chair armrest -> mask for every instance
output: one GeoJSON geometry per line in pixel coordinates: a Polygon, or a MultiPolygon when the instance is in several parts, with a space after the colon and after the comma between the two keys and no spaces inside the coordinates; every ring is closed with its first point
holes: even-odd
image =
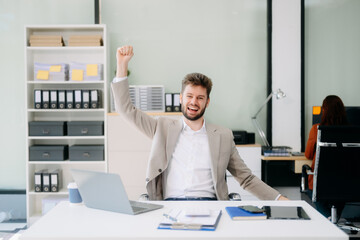
{"type": "Polygon", "coordinates": [[[311,167],[309,165],[305,164],[302,166],[302,170],[301,185],[301,192],[307,192],[308,188],[308,175],[313,175],[314,173],[312,171],[311,167]]]}
{"type": "Polygon", "coordinates": [[[241,201],[241,197],[239,193],[231,193],[227,196],[229,196],[229,200],[232,201],[241,201]]]}
{"type": "Polygon", "coordinates": [[[147,194],[141,194],[138,200],[141,201],[149,201],[149,195],[147,194]]]}
{"type": "MultiPolygon", "coordinates": [[[[230,200],[233,201],[241,201],[241,197],[239,193],[231,193],[228,195],[230,200]]],[[[149,199],[149,198],[148,194],[141,194],[139,198],[139,201],[148,201],[149,199]]]]}

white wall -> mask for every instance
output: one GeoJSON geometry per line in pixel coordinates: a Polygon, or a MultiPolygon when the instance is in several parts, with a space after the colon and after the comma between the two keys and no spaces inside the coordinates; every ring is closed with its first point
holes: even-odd
{"type": "Polygon", "coordinates": [[[293,151],[300,151],[301,145],[300,131],[301,125],[301,90],[300,86],[301,82],[301,37],[300,33],[301,27],[301,9],[300,0],[273,0],[273,7],[272,19],[273,23],[272,42],[272,78],[272,87],[274,91],[279,88],[286,93],[287,97],[280,100],[272,99],[272,146],[291,146],[293,151]]]}
{"type": "Polygon", "coordinates": [[[50,1],[38,0],[0,0],[0,90],[1,88],[0,101],[2,104],[1,110],[0,127],[0,149],[1,153],[0,162],[0,189],[25,189],[25,100],[24,43],[24,25],[39,24],[85,24],[94,23],[94,1],[90,0],[54,0],[50,1]]]}

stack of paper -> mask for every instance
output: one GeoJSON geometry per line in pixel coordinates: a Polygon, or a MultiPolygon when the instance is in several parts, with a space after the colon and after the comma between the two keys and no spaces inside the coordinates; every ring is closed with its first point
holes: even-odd
{"type": "Polygon", "coordinates": [[[64,46],[64,44],[63,39],[61,35],[31,35],[30,38],[30,46],[52,46],[64,46]]]}
{"type": "Polygon", "coordinates": [[[88,64],[75,62],[71,62],[70,65],[70,81],[99,81],[103,79],[103,65],[101,64],[88,64]]]}
{"type": "Polygon", "coordinates": [[[211,231],[215,231],[215,230],[220,219],[221,214],[221,210],[208,210],[206,215],[198,215],[188,214],[186,210],[176,209],[172,209],[169,213],[165,214],[158,227],[158,229],[162,229],[185,230],[194,230],[211,231]]]}
{"type": "Polygon", "coordinates": [[[164,112],[165,110],[165,97],[164,93],[166,88],[162,85],[130,85],[129,88],[129,92],[131,101],[134,106],[143,111],[156,112],[164,112]]]}
{"type": "Polygon", "coordinates": [[[74,36],[70,36],[68,44],[68,46],[102,46],[103,43],[101,35],[72,35],[74,36]]]}
{"type": "Polygon", "coordinates": [[[55,64],[51,64],[39,63],[35,62],[34,67],[34,80],[37,81],[51,80],[52,81],[63,81],[68,80],[69,76],[69,65],[64,63],[55,64]]]}

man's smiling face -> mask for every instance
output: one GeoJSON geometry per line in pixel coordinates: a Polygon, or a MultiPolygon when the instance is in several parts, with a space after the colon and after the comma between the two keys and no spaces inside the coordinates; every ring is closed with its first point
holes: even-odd
{"type": "Polygon", "coordinates": [[[191,84],[187,85],[182,94],[180,94],[180,103],[182,104],[181,109],[183,114],[188,120],[195,121],[201,118],[205,112],[205,110],[208,105],[210,100],[207,96],[207,92],[205,87],[198,85],[200,86],[190,85],[191,84]]]}

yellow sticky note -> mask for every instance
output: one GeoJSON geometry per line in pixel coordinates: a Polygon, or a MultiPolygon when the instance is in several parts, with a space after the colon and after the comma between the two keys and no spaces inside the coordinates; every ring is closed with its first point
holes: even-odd
{"type": "Polygon", "coordinates": [[[98,74],[98,65],[96,64],[87,64],[86,67],[86,72],[87,76],[97,76],[98,74]]]}
{"type": "Polygon", "coordinates": [[[50,72],[60,72],[61,70],[61,65],[54,65],[50,66],[50,72]]]}
{"type": "Polygon", "coordinates": [[[321,106],[313,106],[313,115],[320,115],[321,111],[321,106]]]}
{"type": "Polygon", "coordinates": [[[40,80],[48,80],[49,78],[49,71],[43,70],[38,70],[37,75],[37,77],[36,78],[40,80]]]}
{"type": "Polygon", "coordinates": [[[71,79],[74,80],[79,81],[83,81],[83,70],[79,69],[74,69],[73,68],[72,73],[71,79]]]}

